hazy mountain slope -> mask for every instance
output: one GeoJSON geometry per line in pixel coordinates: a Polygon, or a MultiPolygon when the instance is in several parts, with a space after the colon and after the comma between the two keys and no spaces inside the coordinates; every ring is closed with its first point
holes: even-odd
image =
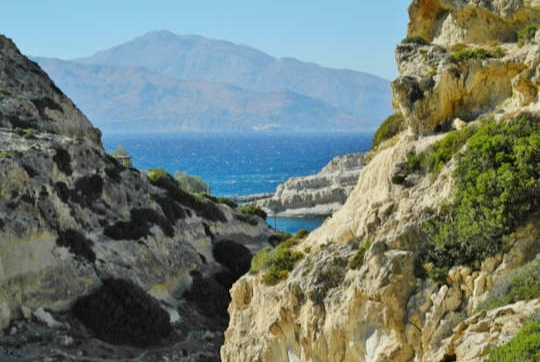
{"type": "Polygon", "coordinates": [[[228,83],[258,92],[267,93],[286,89],[304,95],[322,100],[348,113],[378,122],[391,112],[391,94],[388,80],[365,73],[347,70],[338,70],[325,68],[315,64],[302,62],[290,58],[276,59],[264,53],[249,47],[197,36],[179,36],[167,31],[156,31],[144,35],[126,43],[77,61],[86,64],[94,64],[142,66],[158,73],[186,80],[199,80],[228,83]]]}
{"type": "Polygon", "coordinates": [[[106,65],[84,65],[69,61],[41,58],[35,59],[50,75],[97,125],[107,131],[126,129],[125,122],[129,122],[129,129],[141,131],[190,130],[238,130],[271,128],[294,130],[347,130],[373,127],[374,123],[361,122],[359,117],[352,117],[321,101],[288,91],[261,94],[223,83],[192,81],[185,81],[152,72],[143,67],[125,67],[106,65]]]}

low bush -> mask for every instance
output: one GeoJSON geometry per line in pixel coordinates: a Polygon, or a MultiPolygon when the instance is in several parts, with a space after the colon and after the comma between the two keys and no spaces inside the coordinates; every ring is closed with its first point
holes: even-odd
{"type": "Polygon", "coordinates": [[[413,44],[428,45],[429,43],[427,40],[420,36],[408,36],[400,42],[403,44],[413,44]]]}
{"type": "Polygon", "coordinates": [[[540,254],[538,254],[534,260],[515,270],[498,282],[490,292],[487,299],[479,306],[478,310],[487,309],[493,309],[522,300],[528,300],[540,298],[540,254]]]}
{"type": "Polygon", "coordinates": [[[371,246],[372,243],[368,241],[364,245],[360,246],[354,257],[350,260],[348,265],[351,270],[359,269],[362,267],[364,260],[365,253],[368,251],[371,246]]]}
{"type": "Polygon", "coordinates": [[[174,178],[177,182],[180,188],[187,192],[194,194],[203,193],[209,193],[210,189],[209,185],[199,176],[193,175],[189,175],[185,172],[175,171],[174,178]]]}
{"type": "Polygon", "coordinates": [[[536,24],[531,24],[520,30],[517,34],[518,42],[518,46],[522,46],[527,43],[535,37],[537,29],[540,27],[540,25],[536,24]]]}
{"type": "Polygon", "coordinates": [[[270,236],[268,241],[272,246],[276,246],[281,243],[287,240],[293,236],[290,233],[282,231],[279,231],[270,236]]]}
{"type": "Polygon", "coordinates": [[[434,144],[431,150],[427,154],[425,161],[425,166],[428,172],[432,172],[435,177],[454,155],[465,145],[467,141],[476,131],[476,127],[466,127],[466,128],[449,132],[446,136],[434,144]]]}
{"type": "Polygon", "coordinates": [[[482,48],[471,49],[464,49],[453,52],[452,55],[453,60],[458,62],[463,61],[475,59],[476,60],[480,60],[494,57],[490,52],[482,48]]]}
{"type": "MultiPolygon", "coordinates": [[[[540,206],[540,123],[523,117],[505,123],[489,123],[481,127],[468,139],[466,150],[457,156],[457,166],[455,172],[455,195],[445,215],[424,224],[424,229],[429,241],[426,262],[432,262],[438,268],[449,268],[455,265],[465,265],[478,266],[483,259],[500,252],[502,236],[509,233],[540,206]]],[[[454,149],[458,146],[447,148],[454,149]]]]}
{"type": "Polygon", "coordinates": [[[251,274],[256,274],[261,271],[265,272],[262,279],[263,283],[267,285],[275,285],[287,278],[290,271],[292,271],[297,261],[301,260],[305,256],[302,252],[290,250],[291,248],[299,243],[307,234],[305,230],[301,230],[294,236],[281,243],[274,249],[267,247],[258,252],[253,258],[250,271],[251,274]]]}
{"type": "Polygon", "coordinates": [[[105,279],[102,286],[92,293],[79,299],[72,308],[72,312],[84,325],[95,333],[96,337],[106,342],[114,344],[126,344],[136,346],[146,346],[153,345],[169,335],[172,330],[168,313],[162,309],[158,301],[132,282],[120,279],[105,279]]]}
{"type": "Polygon", "coordinates": [[[490,351],[486,362],[536,362],[540,360],[540,321],[533,320],[526,323],[518,333],[507,343],[490,351]]]}
{"type": "Polygon", "coordinates": [[[181,189],[175,179],[163,169],[148,169],[148,178],[152,184],[167,191],[167,195],[181,205],[188,207],[194,210],[198,215],[211,221],[217,221],[224,222],[228,220],[220,209],[212,202],[201,197],[198,197],[181,189]]]}
{"type": "Polygon", "coordinates": [[[405,121],[401,113],[397,112],[390,116],[380,125],[373,138],[372,144],[370,149],[374,150],[383,142],[393,137],[405,129],[406,126],[405,121]]]}
{"type": "Polygon", "coordinates": [[[267,217],[267,213],[259,207],[258,206],[250,205],[243,205],[239,207],[239,210],[243,213],[249,215],[259,216],[260,217],[265,221],[267,217]]]}

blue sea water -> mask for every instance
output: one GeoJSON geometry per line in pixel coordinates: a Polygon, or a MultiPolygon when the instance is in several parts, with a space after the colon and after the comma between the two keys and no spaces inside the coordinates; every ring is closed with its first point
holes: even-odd
{"type": "MultiPolygon", "coordinates": [[[[177,170],[200,176],[210,185],[212,194],[220,196],[231,196],[270,192],[274,192],[278,185],[293,176],[302,176],[316,173],[335,156],[367,150],[371,143],[373,133],[296,133],[274,132],[216,133],[189,132],[188,133],[154,134],[103,134],[103,143],[108,152],[114,151],[121,144],[132,157],[134,167],[145,169],[152,168],[162,168],[173,174],[177,170]]],[[[301,223],[304,228],[313,229],[322,223],[321,219],[296,219],[296,225],[301,223]]],[[[293,225],[295,220],[284,219],[277,228],[294,232],[302,227],[293,225]]]]}

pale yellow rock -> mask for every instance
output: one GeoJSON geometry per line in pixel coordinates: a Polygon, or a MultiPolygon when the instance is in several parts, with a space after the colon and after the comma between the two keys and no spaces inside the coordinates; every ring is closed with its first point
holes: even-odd
{"type": "Polygon", "coordinates": [[[505,252],[484,260],[479,271],[460,265],[450,269],[446,285],[439,286],[417,275],[416,255],[423,247],[422,223],[440,210],[444,201],[452,198],[454,161],[449,161],[434,181],[430,175],[408,174],[401,185],[391,182],[411,151],[423,152],[444,136],[440,131],[450,129],[454,120],[456,130],[487,118],[506,120],[523,113],[540,116],[538,93],[540,74],[539,34],[520,49],[515,42],[515,33],[526,25],[540,22],[540,0],[466,0],[414,0],[410,8],[409,35],[422,35],[431,45],[405,44],[397,46],[396,57],[401,76],[392,83],[394,107],[402,113],[409,127],[386,146],[371,153],[354,189],[342,208],[298,246],[298,250],[312,249],[297,265],[286,280],[274,286],[264,286],[259,275],[245,276],[233,286],[229,325],[221,353],[223,362],[324,362],[405,362],[482,361],[491,345],[500,345],[512,338],[540,302],[535,300],[472,315],[474,311],[500,279],[532,258],[538,250],[540,239],[540,221],[533,217],[504,240],[505,252]],[[452,60],[452,46],[458,43],[470,48],[484,47],[492,51],[499,45],[505,52],[504,57],[456,62],[452,60]],[[356,254],[355,244],[362,245],[369,241],[372,245],[356,269],[349,268],[348,263],[356,254]]]}

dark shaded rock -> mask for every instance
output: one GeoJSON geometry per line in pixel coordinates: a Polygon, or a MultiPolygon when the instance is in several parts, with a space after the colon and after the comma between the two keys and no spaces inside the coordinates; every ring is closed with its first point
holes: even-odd
{"type": "Polygon", "coordinates": [[[230,240],[223,240],[215,244],[213,248],[213,255],[217,262],[227,267],[232,272],[239,277],[246,273],[250,268],[252,255],[248,248],[243,245],[230,240]]]}
{"type": "Polygon", "coordinates": [[[146,237],[151,234],[150,230],[153,224],[157,224],[162,230],[167,237],[174,237],[174,230],[168,219],[158,214],[155,210],[147,208],[142,209],[135,209],[131,210],[131,220],[127,222],[121,221],[106,227],[103,234],[115,240],[120,240],[124,239],[129,240],[135,240],[146,237]]]}
{"type": "Polygon", "coordinates": [[[163,310],[158,301],[132,282],[120,279],[105,279],[101,287],[93,293],[78,300],[72,308],[73,315],[94,332],[97,338],[112,344],[124,344],[136,346],[148,346],[157,344],[171,333],[171,327],[168,313],[163,310]]]}
{"type": "Polygon", "coordinates": [[[75,183],[75,192],[71,194],[73,201],[77,202],[82,205],[90,205],[94,203],[101,195],[103,190],[103,179],[99,175],[95,174],[90,176],[84,176],[78,179],[75,183]]]}
{"type": "Polygon", "coordinates": [[[76,230],[68,229],[69,230],[60,231],[58,232],[57,245],[67,247],[69,248],[70,252],[91,262],[94,263],[96,259],[96,256],[93,250],[92,251],[93,242],[85,237],[80,233],[76,230]]]}
{"type": "Polygon", "coordinates": [[[228,290],[220,283],[212,278],[203,278],[199,271],[193,271],[191,274],[193,278],[193,283],[191,288],[187,291],[184,294],[185,299],[193,304],[196,309],[203,315],[210,318],[218,318],[226,326],[228,322],[228,316],[227,309],[230,302],[231,301],[228,290]]]}
{"type": "Polygon", "coordinates": [[[56,164],[59,170],[68,176],[69,176],[73,173],[71,166],[71,157],[69,153],[64,149],[60,148],[58,148],[57,147],[55,156],[53,156],[53,160],[56,164]]]}

